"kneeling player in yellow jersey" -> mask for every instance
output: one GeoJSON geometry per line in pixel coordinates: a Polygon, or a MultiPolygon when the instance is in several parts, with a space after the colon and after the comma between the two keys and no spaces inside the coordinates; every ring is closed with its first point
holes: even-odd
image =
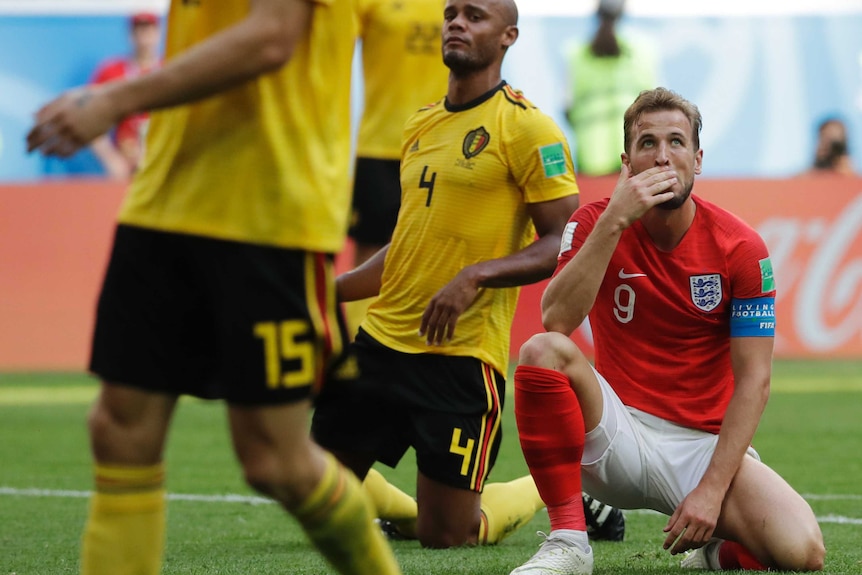
{"type": "Polygon", "coordinates": [[[155,109],[149,130],[146,155],[122,207],[110,262],[100,297],[90,368],[103,382],[89,421],[96,483],[83,540],[81,568],[85,575],[157,575],[161,570],[165,528],[163,452],[174,409],[181,394],[226,400],[234,447],[248,484],[277,501],[297,519],[313,543],[341,574],[396,575],[401,571],[373,519],[373,510],[355,477],[309,438],[308,421],[312,398],[341,361],[347,337],[335,305],[332,256],[342,249],[349,212],[348,178],[350,157],[349,82],[355,33],[352,0],[258,0],[227,2],[173,0],[168,17],[167,63],[158,71],[132,79],[71,91],[43,107],[28,138],[28,147],[50,155],[70,155],[128,114],[155,109]]]}
{"type": "MultiPolygon", "coordinates": [[[[518,37],[517,8],[512,0],[448,0],[443,13],[443,60],[450,70],[447,97],[418,111],[407,122],[402,143],[401,170],[402,205],[391,243],[358,268],[337,278],[339,297],[345,302],[376,295],[353,345],[360,369],[359,381],[328,386],[320,396],[312,426],[313,436],[363,478],[376,460],[394,467],[411,445],[416,451],[418,468],[416,536],[426,548],[497,542],[529,519],[544,506],[530,476],[507,483],[485,485],[499,448],[511,325],[520,286],[548,277],[553,272],[565,223],[579,202],[569,149],[559,126],[500,78],[503,56],[518,37]]],[[[365,485],[373,493],[387,484],[373,472],[365,485]]]]}

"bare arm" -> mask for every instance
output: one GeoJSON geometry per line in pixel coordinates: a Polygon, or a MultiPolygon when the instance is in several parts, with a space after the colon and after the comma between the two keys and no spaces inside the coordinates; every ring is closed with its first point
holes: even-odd
{"type": "Polygon", "coordinates": [[[667,191],[676,181],[676,173],[659,168],[653,168],[631,177],[628,166],[624,161],[614,192],[607,207],[598,219],[595,226],[576,255],[565,266],[548,285],[542,297],[542,318],[544,329],[569,335],[580,325],[592,307],[608,265],[624,230],[655,205],[667,200],[672,193],[667,191]]]}
{"type": "Polygon", "coordinates": [[[84,87],[68,91],[39,110],[36,116],[36,124],[27,136],[28,151],[38,149],[45,155],[69,156],[129,114],[184,104],[208,97],[283,66],[290,58],[296,45],[308,29],[313,8],[307,0],[250,0],[250,11],[245,19],[181,53],[154,72],[125,80],[84,87]]]}
{"type": "Polygon", "coordinates": [[[360,300],[378,295],[381,287],[385,258],[389,248],[389,243],[359,266],[338,276],[336,280],[336,290],[338,300],[343,302],[360,300]]]}
{"type": "Polygon", "coordinates": [[[125,181],[130,177],[133,171],[133,167],[123,154],[116,148],[108,135],[104,134],[99,136],[92,142],[91,149],[100,162],[106,173],[111,179],[125,181]]]}
{"type": "Polygon", "coordinates": [[[579,326],[592,308],[606,269],[623,231],[628,225],[607,210],[598,219],[594,228],[578,252],[549,283],[541,298],[542,318],[543,327],[548,331],[554,331],[569,335],[579,326]]]}
{"type": "Polygon", "coordinates": [[[527,204],[526,208],[536,229],[538,238],[528,246],[506,257],[477,263],[462,270],[466,275],[472,276],[477,287],[510,287],[524,285],[545,279],[551,275],[556,266],[556,259],[559,252],[560,238],[566,223],[579,204],[579,195],[572,195],[560,199],[537,203],[527,204]]]}
{"type": "Polygon", "coordinates": [[[523,249],[503,258],[480,262],[464,268],[432,298],[423,315],[420,327],[420,334],[425,336],[429,344],[440,344],[445,340],[451,340],[459,317],[475,300],[480,288],[495,288],[519,286],[542,280],[550,276],[555,268],[562,232],[572,212],[578,207],[579,196],[574,195],[554,200],[527,205],[527,210],[537,231],[538,239],[523,249]]]}
{"type": "Polygon", "coordinates": [[[731,358],[735,387],[719,433],[717,445],[705,474],[695,489],[683,500],[669,520],[665,530],[668,534],[663,546],[675,554],[690,549],[700,547],[709,541],[717,523],[725,496],[753,439],[769,396],[774,337],[740,337],[731,339],[731,358]]]}

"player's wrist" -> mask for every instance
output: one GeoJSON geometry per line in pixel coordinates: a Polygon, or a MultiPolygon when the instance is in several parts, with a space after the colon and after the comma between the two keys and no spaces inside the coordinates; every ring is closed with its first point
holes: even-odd
{"type": "Polygon", "coordinates": [[[632,224],[634,220],[631,220],[623,214],[618,214],[613,211],[608,209],[603,212],[597,220],[593,233],[597,232],[605,236],[616,237],[621,236],[622,232],[632,224]]]}
{"type": "Polygon", "coordinates": [[[489,287],[488,284],[493,278],[491,274],[487,272],[481,264],[473,264],[462,269],[459,273],[460,280],[466,283],[475,290],[483,287],[489,287]]]}

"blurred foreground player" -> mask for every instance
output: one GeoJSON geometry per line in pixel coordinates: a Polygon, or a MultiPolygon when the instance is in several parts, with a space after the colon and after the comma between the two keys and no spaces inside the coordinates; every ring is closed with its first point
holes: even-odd
{"type": "Polygon", "coordinates": [[[253,0],[239,3],[174,1],[169,8],[166,65],[152,74],[68,92],[41,109],[28,139],[29,149],[52,155],[68,156],[128,114],[153,109],[145,164],[135,178],[123,206],[100,299],[90,369],[102,379],[101,391],[88,419],[97,480],[84,535],[81,566],[84,575],[157,574],[161,570],[165,525],[163,449],[179,395],[225,399],[234,447],[249,485],[276,500],[297,519],[312,542],[340,574],[362,575],[401,573],[355,477],[309,438],[308,421],[312,395],[333,375],[347,338],[336,309],[332,260],[343,244],[349,209],[349,86],[354,37],[351,0],[253,0]]]}

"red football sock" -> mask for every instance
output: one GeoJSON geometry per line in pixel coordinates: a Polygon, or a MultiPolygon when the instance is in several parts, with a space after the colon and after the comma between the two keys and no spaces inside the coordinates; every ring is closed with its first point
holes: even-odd
{"type": "Polygon", "coordinates": [[[585,428],[581,408],[566,376],[554,370],[530,366],[518,366],[514,374],[515,392],[515,413],[522,450],[541,497],[547,506],[552,529],[568,529],[587,531],[581,496],[581,461],[585,440],[585,428]]]}
{"type": "Polygon", "coordinates": [[[758,561],[750,551],[740,544],[732,541],[725,540],[721,544],[718,551],[718,556],[719,564],[722,569],[739,569],[761,571],[766,571],[769,569],[758,561]]]}

